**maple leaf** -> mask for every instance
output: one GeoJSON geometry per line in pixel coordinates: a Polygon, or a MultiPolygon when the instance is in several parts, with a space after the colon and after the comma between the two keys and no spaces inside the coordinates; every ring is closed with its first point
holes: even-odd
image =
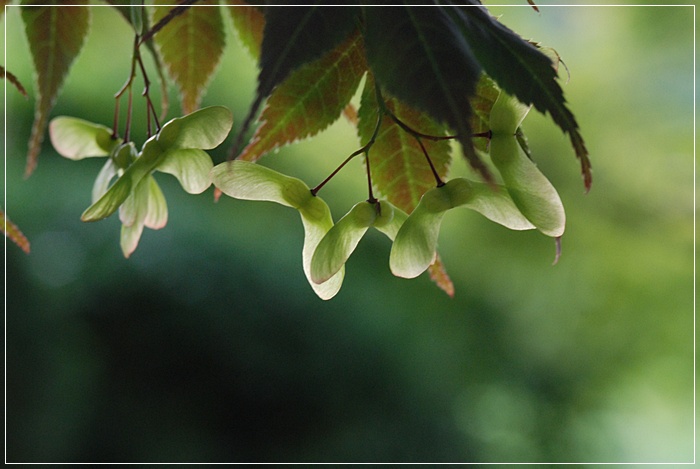
{"type": "MultiPolygon", "coordinates": [[[[220,10],[215,0],[201,1],[202,7],[190,8],[183,13],[171,19],[163,28],[158,31],[154,38],[161,56],[170,76],[179,88],[183,114],[193,113],[199,106],[203,93],[212,77],[225,47],[225,34],[220,10]]],[[[167,15],[171,10],[171,6],[155,6],[153,10],[153,22],[156,23],[167,15]]],[[[169,5],[173,2],[168,0],[157,0],[154,5],[169,5]]]]}
{"type": "Polygon", "coordinates": [[[361,36],[356,33],[320,59],[304,65],[296,70],[272,92],[259,119],[261,123],[250,143],[237,158],[254,162],[264,154],[281,146],[316,134],[338,119],[355,92],[366,69],[361,36]]]}
{"type": "MultiPolygon", "coordinates": [[[[416,139],[405,131],[392,119],[385,116],[370,152],[373,185],[390,202],[407,213],[411,213],[425,192],[436,185],[436,181],[420,145],[416,139]]],[[[445,127],[437,123],[428,115],[409,106],[398,99],[385,96],[385,105],[394,115],[411,128],[426,134],[445,137],[445,127]]],[[[372,135],[376,126],[378,105],[375,90],[374,80],[370,74],[366,82],[360,105],[358,131],[361,141],[368,141],[372,135]]],[[[449,142],[445,140],[434,141],[424,140],[423,144],[441,178],[446,176],[451,159],[449,142]]]]}

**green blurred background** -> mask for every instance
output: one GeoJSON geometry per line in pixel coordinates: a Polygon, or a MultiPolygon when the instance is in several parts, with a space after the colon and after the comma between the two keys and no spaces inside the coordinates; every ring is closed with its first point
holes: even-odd
{"type": "MultiPolygon", "coordinates": [[[[126,261],[119,250],[117,216],[91,225],[79,222],[102,161],[71,162],[58,156],[46,141],[36,174],[25,180],[22,175],[34,104],[6,87],[6,211],[33,243],[29,257],[9,243],[6,250],[6,453],[8,462],[233,462],[237,461],[472,462],[688,462],[694,459],[694,88],[694,7],[540,7],[541,14],[522,6],[492,8],[502,21],[525,37],[556,48],[571,72],[564,91],[586,138],[594,169],[594,189],[586,196],[569,141],[548,118],[532,112],[524,124],[537,163],[559,190],[569,217],[561,261],[553,267],[554,243],[536,232],[511,232],[468,211],[449,212],[441,232],[440,251],[457,288],[453,300],[437,289],[425,275],[412,281],[394,278],[388,270],[389,240],[370,231],[349,261],[344,287],[332,302],[317,300],[301,271],[302,228],[296,212],[276,205],[223,199],[214,205],[211,190],[199,196],[187,196],[171,176],[159,176],[169,207],[169,224],[161,231],[146,230],[135,254],[126,261]]],[[[115,93],[128,76],[131,39],[126,23],[110,8],[95,7],[90,37],[53,112],[111,124],[115,93]]],[[[350,125],[342,119],[325,133],[265,158],[262,163],[316,184],[360,144],[350,125]]],[[[203,104],[224,104],[232,109],[239,128],[255,87],[255,66],[231,33],[229,48],[203,104]]],[[[28,86],[33,84],[28,52],[16,6],[5,15],[6,67],[28,86]]],[[[365,196],[361,162],[356,161],[323,190],[337,218],[365,196]]],[[[469,174],[462,158],[456,158],[452,175],[469,174]]],[[[225,159],[225,148],[211,153],[217,162],[225,159]]]]}

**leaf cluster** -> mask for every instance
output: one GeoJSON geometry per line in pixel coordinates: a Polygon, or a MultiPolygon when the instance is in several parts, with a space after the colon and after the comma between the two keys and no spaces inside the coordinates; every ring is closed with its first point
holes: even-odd
{"type": "MultiPolygon", "coordinates": [[[[157,170],[176,175],[187,192],[203,191],[213,181],[219,190],[234,197],[270,200],[299,209],[307,234],[303,254],[306,276],[321,298],[333,296],[342,281],[342,266],[368,227],[378,228],[394,241],[390,265],[395,274],[409,277],[428,269],[436,283],[451,295],[453,288],[435,248],[441,218],[451,207],[466,206],[512,229],[536,229],[559,240],[564,230],[564,211],[555,189],[531,160],[520,124],[530,107],[547,114],[568,135],[580,164],[586,190],[590,189],[591,175],[587,151],[576,121],[567,104],[557,78],[558,59],[504,26],[476,1],[436,1],[433,6],[416,6],[409,2],[383,7],[355,4],[336,6],[317,3],[303,6],[254,4],[240,1],[186,1],[174,8],[164,0],[155,0],[152,5],[110,3],[133,28],[135,37],[133,66],[125,87],[117,93],[115,117],[119,110],[119,99],[128,91],[128,115],[124,137],[119,136],[117,118],[111,128],[70,118],[55,119],[51,126],[52,143],[65,157],[109,156],[93,190],[93,204],[82,216],[87,222],[103,218],[119,209],[123,225],[122,248],[127,256],[135,247],[143,227],[160,228],[165,222],[164,198],[151,174],[157,170]],[[228,153],[246,164],[220,165],[209,174],[212,160],[202,151],[223,142],[233,122],[221,107],[197,111],[228,42],[223,28],[226,13],[231,18],[240,42],[259,63],[256,94],[228,153]],[[356,126],[361,148],[351,153],[329,177],[311,190],[304,182],[248,166],[269,152],[318,133],[344,115],[356,126]],[[317,194],[347,162],[360,155],[366,162],[368,197],[335,224],[317,194]],[[142,47],[153,55],[161,88],[172,82],[177,87],[184,116],[161,127],[148,91],[150,83],[140,58],[142,47]],[[144,77],[150,139],[138,151],[129,137],[133,78],[140,70],[144,77]],[[458,141],[463,155],[484,182],[455,178],[446,183],[455,147],[450,141],[458,141]],[[351,101],[363,85],[358,110],[351,101]],[[215,139],[203,143],[209,124],[215,139]]],[[[34,168],[48,116],[71,65],[88,35],[90,8],[69,2],[25,3],[21,10],[36,70],[36,116],[29,147],[27,174],[34,168]]],[[[168,111],[167,92],[162,92],[161,119],[168,111]]]]}

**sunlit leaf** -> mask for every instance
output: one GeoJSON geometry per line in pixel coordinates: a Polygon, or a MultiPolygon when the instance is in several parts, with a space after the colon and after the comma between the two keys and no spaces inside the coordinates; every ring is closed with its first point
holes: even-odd
{"type": "Polygon", "coordinates": [[[230,111],[222,106],[210,106],[181,117],[172,119],[164,125],[157,136],[157,140],[164,149],[177,148],[197,148],[207,150],[215,148],[225,140],[233,124],[233,117],[230,111]]]}
{"type": "Polygon", "coordinates": [[[75,6],[85,3],[81,1],[37,1],[23,0],[21,13],[36,73],[36,94],[35,115],[30,138],[25,174],[30,175],[36,166],[49,116],[64,81],[74,60],[80,52],[89,28],[90,11],[88,6],[75,6]]]}
{"type": "MultiPolygon", "coordinates": [[[[385,117],[370,152],[370,156],[373,184],[380,194],[403,211],[410,213],[415,207],[424,193],[437,184],[428,162],[417,140],[399,127],[392,119],[385,117]]],[[[438,124],[425,113],[418,111],[395,98],[384,95],[386,105],[399,119],[413,129],[425,134],[440,136],[445,136],[445,127],[438,124]]],[[[367,142],[374,132],[377,120],[377,105],[373,79],[369,75],[363,92],[359,114],[358,134],[362,143],[367,142]]],[[[450,162],[450,144],[447,140],[431,141],[424,139],[423,143],[440,177],[444,178],[447,174],[450,162]]]]}
{"type": "Polygon", "coordinates": [[[316,60],[345,40],[357,24],[359,10],[354,7],[341,7],[324,5],[318,2],[312,6],[279,6],[266,9],[264,34],[260,58],[260,73],[258,77],[258,93],[264,98],[294,70],[307,63],[316,60]]]}
{"type": "Polygon", "coordinates": [[[345,270],[342,269],[326,282],[317,285],[311,278],[311,264],[313,254],[321,240],[333,225],[330,209],[322,199],[312,195],[307,185],[301,180],[287,176],[268,168],[247,161],[237,160],[220,164],[214,167],[211,172],[212,181],[222,192],[232,197],[245,200],[270,201],[298,209],[305,231],[302,253],[303,269],[309,283],[320,298],[327,300],[336,295],[342,285],[345,270]]]}
{"type": "MultiPolygon", "coordinates": [[[[525,40],[499,22],[483,7],[476,0],[467,0],[468,8],[445,8],[446,13],[455,21],[479,61],[490,76],[495,79],[500,87],[526,104],[532,104],[540,112],[549,113],[554,121],[564,132],[568,133],[577,156],[580,160],[586,190],[590,189],[592,180],[590,163],[587,150],[582,137],[575,117],[567,107],[563,92],[556,79],[557,73],[550,58],[531,43],[525,40]]],[[[444,1],[444,5],[455,5],[449,1],[444,1]]]]}
{"type": "Polygon", "coordinates": [[[261,123],[251,142],[237,158],[253,162],[266,153],[279,147],[316,134],[338,119],[355,92],[366,69],[361,37],[358,33],[354,35],[318,60],[306,64],[295,70],[271,94],[259,119],[261,123]]]}
{"type": "Polygon", "coordinates": [[[30,242],[18,227],[8,219],[3,209],[0,209],[0,225],[4,234],[21,249],[28,254],[30,253],[30,242]]]}
{"type": "Polygon", "coordinates": [[[180,149],[166,152],[162,160],[158,165],[156,170],[171,174],[176,177],[185,191],[192,194],[199,194],[208,188],[211,184],[210,176],[209,174],[213,166],[211,159],[207,153],[199,149],[180,149]]]}
{"type": "Polygon", "coordinates": [[[229,11],[235,28],[242,43],[249,51],[254,58],[258,59],[260,56],[265,20],[264,14],[258,8],[240,0],[227,0],[226,4],[230,6],[229,11]]]}
{"type": "Polygon", "coordinates": [[[417,110],[426,112],[438,122],[448,124],[455,133],[470,164],[488,180],[492,179],[490,173],[473,148],[470,121],[471,110],[469,99],[474,93],[481,74],[481,67],[474,57],[470,48],[452,21],[441,9],[432,7],[418,7],[405,5],[401,7],[364,7],[366,28],[365,33],[365,44],[368,62],[376,80],[391,94],[417,110]]]}
{"type": "Polygon", "coordinates": [[[455,289],[453,282],[447,273],[446,269],[442,260],[438,254],[435,260],[428,268],[428,272],[431,280],[450,297],[454,297],[455,289]]]}
{"type": "Polygon", "coordinates": [[[111,152],[121,141],[112,137],[112,130],[105,126],[74,117],[61,116],[52,119],[49,125],[49,133],[52,145],[59,154],[67,158],[77,160],[88,157],[95,157],[108,156],[111,152]]]}
{"type": "MultiPolygon", "coordinates": [[[[168,71],[169,75],[179,88],[183,114],[189,114],[198,108],[205,90],[220,60],[225,44],[225,36],[220,8],[216,0],[204,0],[199,2],[197,7],[192,7],[174,18],[155,35],[154,39],[163,62],[168,71]]],[[[155,0],[153,11],[153,24],[157,22],[168,14],[172,8],[172,0],[155,0]]]]}
{"type": "Polygon", "coordinates": [[[273,89],[288,77],[290,73],[305,64],[318,59],[346,39],[358,24],[359,10],[355,7],[340,7],[324,5],[319,2],[311,6],[279,6],[265,8],[265,26],[259,62],[258,86],[256,96],[240,129],[231,151],[232,158],[238,154],[242,146],[242,141],[265,99],[269,96],[273,89]]]}

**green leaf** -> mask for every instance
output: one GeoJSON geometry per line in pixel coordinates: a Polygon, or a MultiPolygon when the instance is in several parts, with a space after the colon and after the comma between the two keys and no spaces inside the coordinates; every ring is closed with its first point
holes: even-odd
{"type": "Polygon", "coordinates": [[[112,131],[105,126],[74,117],[61,116],[52,119],[49,125],[49,133],[52,144],[57,152],[64,157],[75,160],[91,157],[97,157],[108,156],[121,141],[112,137],[112,131]]]}
{"type": "Polygon", "coordinates": [[[209,174],[213,166],[211,159],[207,153],[199,149],[180,149],[176,150],[166,151],[162,160],[157,166],[157,170],[163,172],[168,173],[176,177],[185,191],[191,194],[197,194],[201,193],[211,185],[210,175],[209,174]]]}
{"type": "Polygon", "coordinates": [[[249,51],[254,58],[258,59],[260,56],[263,37],[263,32],[265,24],[265,19],[264,15],[259,8],[250,5],[246,2],[239,0],[227,0],[225,3],[231,7],[228,10],[231,16],[235,28],[242,43],[249,51]]]}
{"type": "Polygon", "coordinates": [[[490,173],[473,148],[470,121],[471,110],[469,99],[474,93],[481,74],[481,67],[474,57],[470,48],[453,22],[440,8],[406,6],[400,7],[365,7],[365,44],[368,62],[376,80],[392,95],[418,110],[426,112],[440,123],[447,123],[454,131],[470,164],[481,173],[484,178],[491,180],[490,173]]]}
{"type": "Polygon", "coordinates": [[[49,113],[53,107],[60,90],[74,60],[80,52],[89,28],[90,12],[88,6],[75,6],[85,2],[79,1],[47,1],[41,2],[25,0],[22,3],[21,13],[36,73],[36,94],[35,115],[30,138],[25,175],[30,175],[36,166],[48,120],[49,113]]]}
{"type": "Polygon", "coordinates": [[[490,130],[490,113],[494,103],[500,94],[500,90],[492,79],[483,73],[477,85],[475,95],[470,99],[470,103],[474,112],[473,113],[470,120],[470,127],[475,135],[483,135],[473,139],[474,146],[478,149],[484,152],[488,152],[488,133],[490,130]]]}
{"type": "Polygon", "coordinates": [[[224,193],[232,197],[245,200],[270,201],[298,209],[301,217],[305,233],[302,253],[303,269],[309,283],[320,298],[327,300],[336,295],[342,285],[345,270],[342,269],[326,282],[318,284],[312,281],[311,274],[312,257],[320,241],[333,225],[330,210],[324,200],[312,195],[307,185],[301,180],[287,176],[268,168],[247,161],[237,160],[219,164],[212,169],[211,176],[213,183],[224,193]]]}
{"type": "Polygon", "coordinates": [[[249,161],[255,161],[265,154],[279,147],[316,134],[337,120],[355,92],[366,69],[361,37],[358,33],[352,36],[318,60],[305,64],[291,73],[271,94],[259,119],[261,123],[250,143],[237,158],[249,161]]]}
{"type": "Polygon", "coordinates": [[[233,117],[230,111],[222,106],[211,106],[199,110],[185,116],[173,119],[163,126],[157,136],[158,141],[162,148],[166,149],[175,148],[197,148],[207,150],[215,148],[225,140],[233,124],[233,117]]]}
{"type": "MultiPolygon", "coordinates": [[[[189,8],[183,13],[175,17],[164,27],[156,33],[154,40],[170,76],[179,88],[183,114],[188,114],[196,110],[199,106],[204,92],[220,60],[225,44],[225,36],[220,9],[216,0],[204,0],[199,3],[201,7],[189,8]]],[[[153,11],[153,23],[157,23],[171,11],[172,0],[155,0],[153,11]]]]}
{"type": "MultiPolygon", "coordinates": [[[[507,92],[527,104],[533,104],[536,109],[543,113],[549,112],[553,120],[564,132],[568,133],[577,156],[580,159],[585,188],[589,190],[592,182],[591,169],[588,153],[575,118],[568,108],[561,88],[556,80],[557,76],[552,60],[531,43],[526,41],[492,17],[484,7],[474,1],[466,1],[471,6],[463,8],[444,8],[457,25],[487,73],[507,92]]],[[[454,5],[447,0],[444,5],[454,5]]]]}
{"type": "MultiPolygon", "coordinates": [[[[424,193],[436,185],[436,181],[419,143],[390,118],[385,117],[370,152],[372,176],[372,182],[379,193],[397,207],[408,213],[413,210],[424,193]]],[[[428,135],[445,136],[445,127],[436,123],[428,114],[418,111],[395,98],[384,95],[386,107],[403,122],[413,129],[428,135]]],[[[375,130],[377,119],[377,105],[374,81],[370,74],[365,84],[359,111],[358,134],[362,142],[368,142],[375,130]]],[[[435,141],[424,139],[423,143],[440,177],[444,178],[447,174],[451,159],[449,142],[445,140],[435,141]]]]}

